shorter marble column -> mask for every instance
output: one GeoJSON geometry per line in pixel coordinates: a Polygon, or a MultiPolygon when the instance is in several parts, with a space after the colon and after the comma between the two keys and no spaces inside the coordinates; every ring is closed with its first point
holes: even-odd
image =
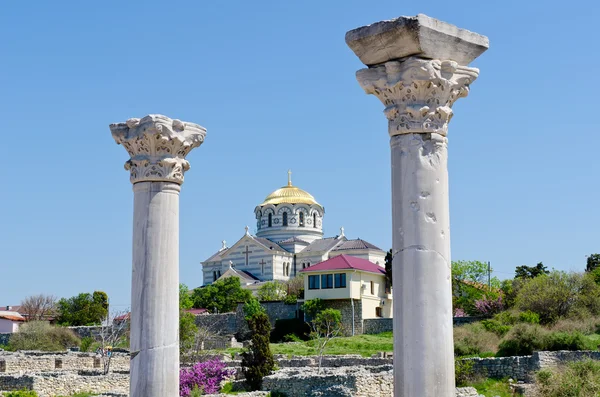
{"type": "Polygon", "coordinates": [[[130,396],[135,397],[179,397],[179,195],[185,172],[190,168],[185,156],[204,141],[206,130],[197,124],[183,122],[160,115],[150,115],[140,119],[130,119],[126,123],[110,124],[114,140],[125,147],[131,157],[124,167],[130,171],[134,194],[132,297],[131,301],[130,346],[131,351],[130,382],[130,396]]]}
{"type": "Polygon", "coordinates": [[[477,78],[479,70],[465,66],[488,48],[487,38],[420,14],[415,17],[403,17],[358,28],[347,33],[346,42],[368,68],[357,71],[357,80],[366,93],[376,95],[385,106],[391,149],[393,251],[394,341],[394,396],[399,397],[452,397],[455,391],[452,313],[449,204],[448,196],[447,137],[448,124],[453,114],[451,107],[456,100],[468,94],[470,84],[477,78]]]}

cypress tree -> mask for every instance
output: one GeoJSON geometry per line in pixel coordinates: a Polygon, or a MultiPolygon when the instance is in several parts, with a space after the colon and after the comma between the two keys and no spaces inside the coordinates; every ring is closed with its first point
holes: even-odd
{"type": "Polygon", "coordinates": [[[255,314],[247,320],[251,333],[251,345],[248,350],[242,354],[242,369],[248,385],[252,390],[260,390],[262,386],[263,377],[268,375],[274,370],[274,361],[273,356],[270,350],[269,342],[271,326],[268,316],[264,313],[260,312],[255,314]]]}

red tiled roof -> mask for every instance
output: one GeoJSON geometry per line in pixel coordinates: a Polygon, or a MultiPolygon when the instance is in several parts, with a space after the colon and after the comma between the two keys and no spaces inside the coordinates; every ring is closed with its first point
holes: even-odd
{"type": "Polygon", "coordinates": [[[300,272],[311,272],[335,270],[357,270],[380,274],[385,274],[385,269],[365,259],[360,258],[348,255],[342,254],[304,269],[300,270],[300,272]]]}
{"type": "Polygon", "coordinates": [[[4,314],[0,313],[0,319],[4,319],[14,321],[23,321],[24,323],[25,319],[22,316],[10,314],[4,314]]]}
{"type": "Polygon", "coordinates": [[[207,313],[208,311],[207,309],[199,308],[200,309],[194,308],[190,309],[185,310],[186,313],[189,313],[193,315],[199,315],[207,313]]]}

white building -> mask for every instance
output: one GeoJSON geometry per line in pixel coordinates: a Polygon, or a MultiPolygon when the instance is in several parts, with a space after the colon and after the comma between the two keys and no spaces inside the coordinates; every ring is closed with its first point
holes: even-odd
{"type": "Polygon", "coordinates": [[[13,333],[17,332],[21,324],[25,322],[25,318],[17,312],[13,311],[0,311],[0,333],[13,333]]]}
{"type": "Polygon", "coordinates": [[[222,277],[231,268],[243,273],[245,279],[254,280],[253,284],[274,280],[285,281],[297,275],[299,271],[338,255],[345,254],[365,259],[380,266],[384,266],[385,252],[372,244],[360,239],[348,239],[341,227],[339,235],[332,237],[323,237],[324,207],[309,193],[293,185],[288,171],[288,184],[268,195],[262,203],[255,207],[254,211],[257,223],[257,234],[252,236],[246,226],[246,233],[234,244],[229,248],[223,240],[221,249],[201,263],[203,271],[203,284],[207,285],[222,277]]]}

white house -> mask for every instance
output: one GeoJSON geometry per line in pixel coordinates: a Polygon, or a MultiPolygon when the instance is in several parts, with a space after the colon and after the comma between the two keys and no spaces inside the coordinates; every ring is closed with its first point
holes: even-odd
{"type": "Polygon", "coordinates": [[[0,333],[13,333],[17,332],[21,324],[25,322],[25,318],[17,312],[13,311],[0,311],[0,333]]]}
{"type": "Polygon", "coordinates": [[[304,274],[304,284],[305,288],[304,299],[309,300],[317,298],[330,302],[335,301],[336,307],[342,309],[342,314],[352,312],[357,321],[368,319],[393,317],[392,294],[391,289],[386,289],[385,268],[363,258],[341,254],[299,271],[304,274]]]}

